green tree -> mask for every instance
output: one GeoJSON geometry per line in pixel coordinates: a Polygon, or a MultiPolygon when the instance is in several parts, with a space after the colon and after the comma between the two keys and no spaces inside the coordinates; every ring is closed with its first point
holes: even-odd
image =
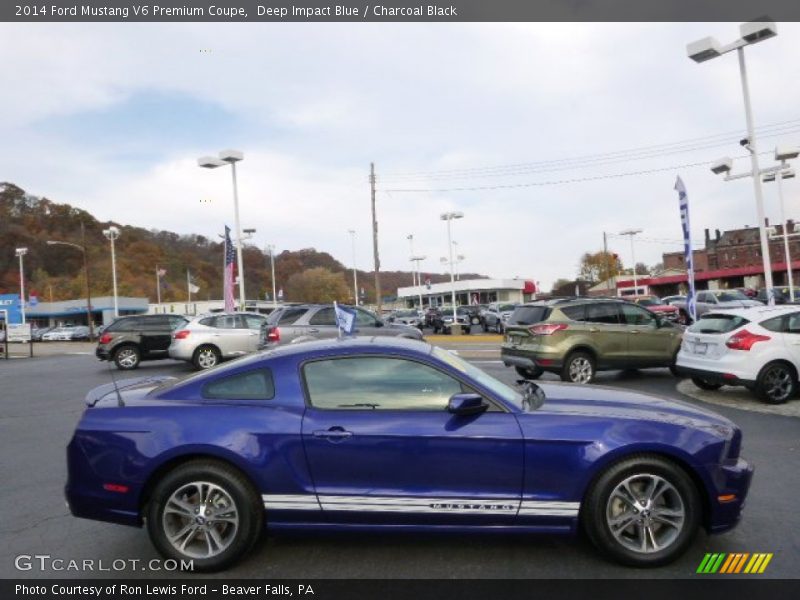
{"type": "Polygon", "coordinates": [[[346,302],[351,295],[349,288],[342,273],[335,273],[323,267],[317,267],[300,272],[291,276],[286,283],[286,296],[288,300],[305,302],[324,303],[335,301],[346,302]]]}

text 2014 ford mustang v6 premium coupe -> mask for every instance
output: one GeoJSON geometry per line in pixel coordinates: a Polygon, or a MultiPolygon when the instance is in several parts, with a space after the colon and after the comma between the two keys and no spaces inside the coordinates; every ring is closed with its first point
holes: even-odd
{"type": "Polygon", "coordinates": [[[358,338],[283,346],[184,379],[142,378],[101,386],[87,395],[88,406],[68,447],[67,501],[74,516],[146,527],[157,550],[168,558],[193,559],[195,570],[223,569],[244,555],[264,530],[367,529],[482,531],[571,534],[582,528],[601,551],[623,564],[658,566],[682,554],[700,526],[713,533],[728,530],[738,522],[753,470],[739,455],[742,433],[728,419],[686,404],[629,392],[595,387],[524,383],[518,392],[454,355],[416,340],[358,338]]]}

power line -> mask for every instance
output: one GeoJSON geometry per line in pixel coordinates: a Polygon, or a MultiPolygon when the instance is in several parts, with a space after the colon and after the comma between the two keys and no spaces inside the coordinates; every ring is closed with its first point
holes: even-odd
{"type": "MultiPolygon", "coordinates": [[[[575,157],[516,164],[432,171],[408,172],[382,175],[380,181],[386,181],[416,179],[437,179],[479,177],[489,177],[561,170],[579,167],[594,166],[628,160],[637,160],[705,149],[728,144],[731,136],[741,135],[741,131],[737,131],[701,137],[675,142],[604,153],[592,154],[575,157]]],[[[794,133],[800,130],[800,119],[796,119],[767,125],[758,129],[760,137],[772,137],[789,133],[794,133]]]]}

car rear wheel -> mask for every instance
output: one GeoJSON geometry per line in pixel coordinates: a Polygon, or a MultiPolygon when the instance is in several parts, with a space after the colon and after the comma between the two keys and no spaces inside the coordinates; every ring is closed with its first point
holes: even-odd
{"type": "Polygon", "coordinates": [[[516,372],[522,377],[526,379],[533,380],[537,379],[543,374],[543,370],[539,368],[533,368],[515,367],[516,372]]]}
{"type": "Polygon", "coordinates": [[[201,346],[194,352],[193,363],[197,370],[207,370],[219,364],[221,357],[219,350],[212,346],[201,346]]]}
{"type": "Polygon", "coordinates": [[[496,333],[501,334],[502,334],[504,329],[501,321],[498,320],[496,323],[495,327],[496,333]]]}
{"type": "Polygon", "coordinates": [[[135,346],[127,345],[117,349],[114,354],[114,362],[118,369],[123,370],[132,370],[137,368],[140,363],[140,352],[135,346]]]}
{"type": "Polygon", "coordinates": [[[656,566],[668,563],[679,557],[691,543],[699,526],[701,514],[700,498],[694,483],[685,471],[670,461],[657,456],[637,455],[609,467],[593,485],[583,504],[581,518],[584,529],[596,547],[617,561],[631,566],[656,566]]]}
{"type": "Polygon", "coordinates": [[[258,494],[241,474],[224,464],[206,460],[196,460],[184,464],[171,471],[156,484],[146,511],[148,532],[155,547],[164,556],[178,561],[192,560],[194,571],[214,571],[226,568],[242,557],[255,543],[263,529],[264,511],[258,494]]]}
{"type": "Polygon", "coordinates": [[[722,384],[711,382],[707,380],[697,377],[692,377],[692,381],[694,385],[703,390],[710,391],[715,391],[721,388],[722,384]]]}
{"type": "Polygon", "coordinates": [[[487,333],[489,329],[488,325],[484,320],[483,325],[483,329],[484,333],[487,333]]]}
{"type": "Polygon", "coordinates": [[[774,362],[765,366],[759,374],[756,382],[755,391],[758,397],[765,402],[771,404],[781,404],[786,402],[795,394],[797,386],[797,379],[794,371],[792,367],[786,363],[780,362],[774,362]]]}
{"type": "Polygon", "coordinates": [[[586,352],[579,352],[571,353],[567,359],[563,367],[561,374],[562,381],[570,382],[574,383],[587,384],[593,381],[596,373],[596,368],[594,358],[586,352]]]}

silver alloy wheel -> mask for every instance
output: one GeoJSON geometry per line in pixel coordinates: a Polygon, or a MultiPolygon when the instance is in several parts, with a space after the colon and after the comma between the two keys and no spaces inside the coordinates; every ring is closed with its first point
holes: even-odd
{"type": "Polygon", "coordinates": [[[163,510],[162,517],[162,527],[167,540],[180,553],[190,558],[205,559],[217,556],[228,548],[235,538],[238,530],[239,520],[237,508],[230,494],[217,484],[205,481],[198,481],[183,485],[171,495],[163,510]]]}
{"type": "Polygon", "coordinates": [[[122,348],[117,352],[116,361],[122,368],[134,368],[138,363],[138,356],[136,351],[132,348],[122,348]]]}
{"type": "Polygon", "coordinates": [[[589,383],[592,379],[592,372],[593,370],[591,362],[587,357],[579,356],[572,360],[569,365],[569,375],[572,382],[584,384],[589,383]]]}
{"type": "Polygon", "coordinates": [[[606,508],[606,523],[610,532],[617,541],[626,548],[636,553],[649,554],[661,551],[675,543],[682,531],[686,520],[684,501],[677,489],[668,481],[659,475],[647,473],[639,473],[626,478],[615,487],[609,497],[606,508]]]}
{"type": "Polygon", "coordinates": [[[774,365],[764,374],[764,386],[765,394],[773,401],[781,402],[787,399],[791,392],[793,385],[792,375],[787,367],[780,365],[774,365]]]}
{"type": "Polygon", "coordinates": [[[197,360],[199,366],[203,369],[208,369],[216,366],[218,361],[216,353],[213,349],[209,348],[203,348],[198,351],[198,355],[197,360]]]}

